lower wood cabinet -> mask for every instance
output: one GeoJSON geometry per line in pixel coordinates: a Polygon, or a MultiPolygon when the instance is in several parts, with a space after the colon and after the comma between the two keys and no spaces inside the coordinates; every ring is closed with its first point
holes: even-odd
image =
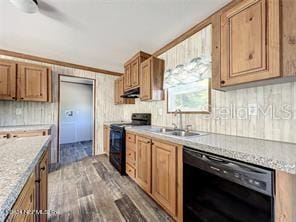
{"type": "Polygon", "coordinates": [[[8,217],[7,221],[12,222],[33,222],[35,221],[35,217],[33,213],[29,213],[32,212],[36,209],[36,198],[35,173],[32,173],[22,191],[12,209],[12,214],[8,217]]]}
{"type": "Polygon", "coordinates": [[[34,221],[47,222],[47,216],[46,212],[48,208],[48,149],[43,154],[41,158],[35,168],[35,171],[31,175],[27,181],[21,192],[12,209],[12,213],[8,216],[7,221],[12,222],[36,222],[34,221]],[[40,213],[41,209],[43,212],[43,214],[38,214],[37,211],[40,213]]]}
{"type": "Polygon", "coordinates": [[[176,216],[177,204],[177,170],[176,172],[177,164],[177,146],[160,142],[154,141],[152,143],[152,196],[165,208],[173,215],[176,216]]]}
{"type": "Polygon", "coordinates": [[[110,127],[106,125],[104,125],[103,138],[103,148],[105,153],[109,156],[110,142],[110,127]]]}
{"type": "MultiPolygon", "coordinates": [[[[48,209],[48,151],[46,151],[43,155],[37,167],[37,174],[38,176],[36,180],[37,194],[38,194],[37,198],[37,202],[38,210],[45,211],[48,209]]],[[[47,214],[41,214],[39,217],[39,221],[42,222],[47,222],[47,214]]]]}
{"type": "MultiPolygon", "coordinates": [[[[182,146],[159,140],[138,135],[136,137],[136,183],[145,191],[177,221],[183,221],[183,212],[182,205],[183,197],[182,193],[183,185],[183,179],[182,146]]],[[[127,164],[127,174],[130,175],[134,172],[128,161],[127,164]]]]}
{"type": "Polygon", "coordinates": [[[140,187],[144,190],[149,193],[151,192],[151,139],[139,136],[137,136],[137,141],[136,162],[136,181],[140,187]]]}

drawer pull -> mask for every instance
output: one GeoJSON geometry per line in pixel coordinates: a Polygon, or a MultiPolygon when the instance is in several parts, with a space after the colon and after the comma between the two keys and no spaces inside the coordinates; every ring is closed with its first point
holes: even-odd
{"type": "Polygon", "coordinates": [[[44,170],[45,170],[46,167],[44,166],[39,169],[44,170]]]}

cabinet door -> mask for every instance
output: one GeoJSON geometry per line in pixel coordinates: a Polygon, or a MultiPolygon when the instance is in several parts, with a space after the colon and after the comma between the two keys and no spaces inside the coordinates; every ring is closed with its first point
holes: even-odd
{"type": "Polygon", "coordinates": [[[108,156],[109,154],[109,147],[110,145],[109,140],[110,134],[110,130],[108,126],[104,126],[104,136],[103,140],[104,144],[104,151],[108,156]]]}
{"type": "MultiPolygon", "coordinates": [[[[48,166],[48,152],[46,151],[44,155],[39,164],[39,206],[39,210],[47,210],[48,208],[48,166]]],[[[43,214],[39,216],[40,222],[46,222],[47,220],[47,215],[45,214],[43,214]]]]}
{"type": "Polygon", "coordinates": [[[134,60],[131,64],[131,87],[135,87],[139,86],[139,60],[138,58],[134,60]]]}
{"type": "Polygon", "coordinates": [[[119,80],[117,79],[115,80],[114,91],[114,98],[115,104],[119,104],[119,80]]]}
{"type": "Polygon", "coordinates": [[[0,100],[12,100],[16,99],[16,63],[8,61],[2,60],[0,60],[0,100]]]}
{"type": "Polygon", "coordinates": [[[140,187],[142,187],[146,192],[150,193],[151,191],[151,140],[147,138],[138,136],[137,139],[136,163],[136,181],[140,187]]]}
{"type": "Polygon", "coordinates": [[[124,91],[128,90],[131,86],[131,72],[130,65],[126,65],[128,66],[125,66],[125,71],[123,81],[124,79],[124,91]]]}
{"type": "Polygon", "coordinates": [[[18,99],[20,100],[31,101],[41,101],[45,102],[49,100],[49,84],[49,72],[47,67],[38,66],[27,64],[19,64],[18,69],[18,99]]]}
{"type": "Polygon", "coordinates": [[[141,87],[140,96],[141,100],[145,101],[146,100],[150,100],[151,98],[151,59],[148,59],[141,63],[141,71],[140,69],[141,77],[141,87]]]}
{"type": "MultiPolygon", "coordinates": [[[[32,211],[36,209],[35,192],[35,174],[33,173],[29,178],[21,193],[16,201],[15,205],[14,205],[12,210],[17,211],[25,210],[32,211]]],[[[34,214],[12,214],[8,217],[7,221],[10,222],[34,222],[34,214]]]]}
{"type": "Polygon", "coordinates": [[[176,154],[177,150],[176,146],[159,142],[153,141],[152,150],[152,194],[155,199],[173,215],[176,216],[177,200],[177,168],[176,170],[177,161],[176,154]]]}
{"type": "Polygon", "coordinates": [[[264,0],[245,0],[221,14],[221,85],[224,86],[232,85],[273,78],[280,76],[279,42],[279,0],[274,0],[270,1],[264,0]]]}
{"type": "Polygon", "coordinates": [[[120,96],[124,94],[124,88],[123,77],[121,77],[118,82],[118,93],[119,91],[118,98],[119,104],[124,104],[125,99],[120,96]]]}

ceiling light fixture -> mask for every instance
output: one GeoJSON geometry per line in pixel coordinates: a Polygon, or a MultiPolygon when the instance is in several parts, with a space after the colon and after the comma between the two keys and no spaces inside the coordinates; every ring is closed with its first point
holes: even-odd
{"type": "Polygon", "coordinates": [[[37,0],[10,0],[10,2],[22,11],[28,13],[34,13],[38,11],[38,4],[37,0]]]}

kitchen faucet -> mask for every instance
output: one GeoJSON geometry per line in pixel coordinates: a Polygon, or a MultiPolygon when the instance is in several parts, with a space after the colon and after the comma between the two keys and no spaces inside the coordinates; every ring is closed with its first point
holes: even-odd
{"type": "Polygon", "coordinates": [[[180,109],[176,109],[175,111],[175,115],[176,117],[179,112],[179,129],[182,130],[183,128],[182,115],[182,111],[180,109]]]}

